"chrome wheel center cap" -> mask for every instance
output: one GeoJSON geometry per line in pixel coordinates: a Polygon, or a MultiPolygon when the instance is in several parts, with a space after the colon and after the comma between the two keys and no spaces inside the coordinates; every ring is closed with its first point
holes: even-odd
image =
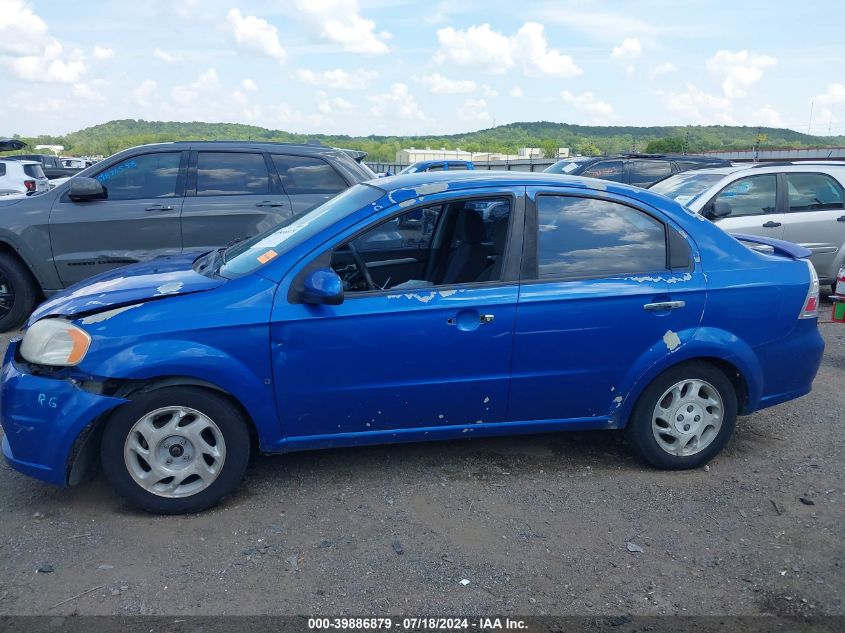
{"type": "Polygon", "coordinates": [[[704,409],[698,404],[686,402],[677,407],[673,415],[673,424],[675,428],[679,433],[686,434],[692,432],[699,426],[705,415],[704,409]]]}

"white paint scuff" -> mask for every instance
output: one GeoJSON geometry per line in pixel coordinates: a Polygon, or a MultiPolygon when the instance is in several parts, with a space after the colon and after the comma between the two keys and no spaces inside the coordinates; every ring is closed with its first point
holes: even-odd
{"type": "Polygon", "coordinates": [[[675,332],[668,330],[663,337],[663,341],[667,347],[670,352],[675,350],[681,343],[679,336],[675,332]]]}
{"type": "Polygon", "coordinates": [[[96,324],[107,320],[129,310],[140,307],[143,303],[139,303],[131,305],[125,306],[102,312],[90,315],[81,319],[79,323],[86,325],[96,324]]]}

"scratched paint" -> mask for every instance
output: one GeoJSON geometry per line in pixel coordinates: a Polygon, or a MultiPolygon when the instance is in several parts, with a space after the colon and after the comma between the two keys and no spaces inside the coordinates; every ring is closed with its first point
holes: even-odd
{"type": "Polygon", "coordinates": [[[663,340],[670,352],[675,350],[681,343],[679,336],[674,331],[669,330],[663,335],[663,340]]]}
{"type": "Polygon", "coordinates": [[[99,323],[110,319],[129,310],[140,307],[143,303],[138,303],[131,305],[125,306],[102,312],[97,313],[83,318],[80,321],[81,324],[88,325],[99,323]]]}
{"type": "Polygon", "coordinates": [[[177,293],[181,290],[184,285],[184,283],[180,281],[176,282],[171,282],[163,284],[156,289],[156,294],[160,295],[167,294],[172,294],[177,293]]]}

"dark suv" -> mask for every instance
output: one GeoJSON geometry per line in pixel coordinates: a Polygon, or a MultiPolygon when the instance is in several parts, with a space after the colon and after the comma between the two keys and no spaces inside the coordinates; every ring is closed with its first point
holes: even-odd
{"type": "Polygon", "coordinates": [[[714,157],[694,155],[630,154],[621,154],[597,157],[574,157],[559,161],[544,170],[544,172],[568,175],[577,175],[619,182],[645,188],[673,174],[689,170],[710,167],[723,167],[731,165],[730,161],[714,157]]]}
{"type": "Polygon", "coordinates": [[[49,179],[54,179],[72,176],[81,171],[81,168],[65,167],[59,158],[51,155],[37,154],[22,154],[18,155],[11,155],[3,158],[14,160],[23,160],[40,162],[45,175],[49,179]]]}
{"type": "Polygon", "coordinates": [[[343,151],[322,146],[269,143],[193,141],[147,145],[128,149],[93,165],[49,192],[21,199],[0,201],[0,332],[19,326],[27,317],[39,299],[93,275],[126,264],[189,251],[206,251],[269,229],[285,219],[303,213],[354,184],[373,178],[374,174],[343,151]]]}

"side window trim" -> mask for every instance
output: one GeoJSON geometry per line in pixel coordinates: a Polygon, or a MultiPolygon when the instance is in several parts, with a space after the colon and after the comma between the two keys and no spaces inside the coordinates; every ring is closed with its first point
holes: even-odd
{"type": "Polygon", "coordinates": [[[814,171],[803,171],[799,172],[779,172],[778,190],[783,192],[783,198],[781,208],[783,213],[802,213],[822,211],[835,211],[845,209],[845,188],[837,178],[827,173],[814,171]],[[843,200],[843,204],[839,207],[827,209],[805,209],[791,210],[790,207],[788,185],[788,174],[805,175],[814,175],[823,177],[833,181],[834,185],[839,190],[843,200]]]}
{"type": "MultiPolygon", "coordinates": [[[[663,270],[633,272],[632,274],[666,273],[674,271],[693,270],[692,262],[687,269],[671,268],[671,249],[670,230],[675,228],[662,218],[657,216],[648,208],[638,206],[631,201],[607,197],[593,193],[577,191],[557,191],[549,189],[538,189],[525,195],[525,225],[523,237],[524,241],[520,279],[520,284],[560,283],[615,278],[621,275],[610,276],[601,274],[578,277],[567,276],[539,277],[539,224],[537,199],[542,196],[560,196],[600,200],[626,206],[647,215],[663,226],[666,257],[663,270]]],[[[687,248],[692,249],[687,241],[687,248]]]]}
{"type": "MultiPolygon", "coordinates": [[[[519,285],[520,281],[520,267],[525,235],[526,199],[525,188],[520,187],[518,192],[493,189],[445,200],[429,199],[408,207],[397,210],[349,234],[345,231],[332,237],[299,261],[307,261],[295,275],[288,290],[288,303],[301,303],[298,293],[301,288],[306,274],[317,267],[328,266],[333,250],[342,244],[356,239],[378,225],[392,220],[407,213],[440,203],[449,204],[457,202],[495,197],[502,198],[509,198],[511,202],[511,213],[504,265],[502,271],[502,279],[498,280],[455,284],[443,284],[417,290],[412,292],[424,292],[443,289],[519,285]]],[[[400,289],[360,291],[345,295],[344,302],[351,299],[379,297],[406,292],[400,289]]]]}

